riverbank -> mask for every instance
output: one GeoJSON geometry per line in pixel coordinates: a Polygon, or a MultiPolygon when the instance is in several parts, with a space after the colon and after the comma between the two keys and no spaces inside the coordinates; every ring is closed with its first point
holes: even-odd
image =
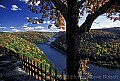
{"type": "Polygon", "coordinates": [[[67,54],[58,48],[50,44],[49,45],[50,47],[60,52],[65,55],[67,54]]]}
{"type": "Polygon", "coordinates": [[[97,66],[103,67],[111,69],[120,69],[120,65],[115,66],[111,64],[107,64],[104,62],[99,62],[101,61],[98,62],[92,61],[88,62],[91,63],[97,66]]]}
{"type": "MultiPolygon", "coordinates": [[[[88,62],[97,66],[103,67],[111,69],[120,69],[120,65],[114,66],[116,65],[109,64],[104,61],[105,62],[97,61],[91,61],[91,60],[88,62]]],[[[51,48],[56,50],[62,53],[62,54],[66,55],[66,53],[61,50],[53,45],[52,44],[48,44],[51,48]]]]}
{"type": "Polygon", "coordinates": [[[56,49],[51,48],[48,44],[38,44],[38,48],[39,47],[41,51],[43,51],[45,55],[48,59],[54,66],[54,68],[56,68],[59,73],[62,73],[64,68],[65,70],[66,68],[66,56],[60,52],[55,50],[56,49]]]}
{"type": "MultiPolygon", "coordinates": [[[[80,57],[85,58],[89,58],[90,60],[91,61],[95,61],[91,63],[93,63],[100,66],[105,67],[116,69],[116,68],[119,69],[120,69],[120,49],[119,51],[120,45],[120,38],[119,34],[115,31],[114,32],[101,30],[92,30],[88,33],[85,33],[82,37],[81,35],[80,45],[80,49],[79,51],[83,54],[81,54],[82,56],[80,57]]],[[[53,46],[61,51],[61,50],[65,52],[66,52],[67,47],[66,42],[67,44],[66,38],[66,34],[61,35],[63,36],[58,37],[55,41],[51,42],[51,46],[52,44],[53,46]]]]}
{"type": "MultiPolygon", "coordinates": [[[[117,69],[112,69],[101,67],[91,63],[88,63],[88,66],[91,67],[87,69],[88,73],[89,71],[91,75],[92,74],[91,80],[90,78],[89,81],[120,81],[120,71],[117,69]]],[[[58,68],[59,73],[60,73],[64,71],[62,70],[66,68],[66,55],[62,54],[61,52],[57,51],[53,48],[52,48],[47,44],[40,44],[38,45],[42,52],[43,50],[44,52],[44,53],[47,57],[49,60],[50,61],[54,64],[56,68],[58,68]]]]}

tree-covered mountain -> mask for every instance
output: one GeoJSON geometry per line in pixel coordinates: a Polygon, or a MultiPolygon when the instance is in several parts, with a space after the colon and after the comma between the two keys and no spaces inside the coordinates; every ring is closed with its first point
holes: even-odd
{"type": "Polygon", "coordinates": [[[29,31],[25,32],[14,32],[10,34],[15,35],[21,38],[28,40],[30,42],[37,44],[47,42],[51,36],[52,37],[55,33],[56,32],[36,32],[32,31],[29,31]]]}
{"type": "MultiPolygon", "coordinates": [[[[1,54],[4,53],[5,50],[3,49],[6,48],[13,53],[18,54],[20,54],[27,58],[29,58],[31,60],[38,61],[39,64],[42,63],[45,65],[47,65],[49,67],[52,65],[48,60],[47,58],[43,52],[44,51],[41,51],[35,43],[42,43],[48,41],[48,40],[50,37],[51,36],[47,34],[49,33],[45,33],[31,32],[24,32],[8,33],[2,33],[1,31],[0,36],[0,48],[1,48],[0,52],[1,54]],[[39,42],[37,41],[38,39],[39,41],[39,42]]],[[[52,32],[51,35],[53,34],[52,32]]]]}
{"type": "MultiPolygon", "coordinates": [[[[109,29],[96,29],[92,30],[88,33],[86,33],[83,35],[82,35],[80,44],[81,44],[80,46],[81,58],[86,59],[84,58],[89,58],[91,62],[93,62],[100,65],[104,66],[119,67],[120,69],[120,62],[119,64],[120,60],[120,35],[118,31],[120,31],[119,29],[120,29],[120,28],[107,28],[109,29]]],[[[67,47],[66,44],[66,36],[64,32],[63,35],[62,35],[53,42],[52,41],[51,46],[56,47],[61,50],[65,52],[66,52],[67,47]]]]}

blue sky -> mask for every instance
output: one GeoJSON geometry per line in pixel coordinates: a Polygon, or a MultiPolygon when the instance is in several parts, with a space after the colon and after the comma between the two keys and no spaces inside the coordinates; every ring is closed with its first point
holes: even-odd
{"type": "MultiPolygon", "coordinates": [[[[57,29],[53,24],[52,22],[48,20],[44,21],[44,23],[42,24],[37,25],[33,24],[27,22],[27,17],[38,18],[40,18],[40,14],[36,14],[31,12],[28,8],[28,5],[25,3],[29,0],[0,0],[0,31],[7,32],[12,32],[27,31],[58,31],[61,29],[57,29]],[[51,24],[53,25],[50,30],[49,28],[48,30],[48,25],[51,24]]],[[[100,22],[100,24],[93,23],[92,28],[92,29],[108,27],[120,27],[120,21],[117,21],[113,23],[114,22],[110,20],[105,17],[101,16],[94,21],[98,23],[100,22]]],[[[80,25],[83,21],[84,23],[85,18],[84,16],[80,21],[79,23],[80,25]]]]}

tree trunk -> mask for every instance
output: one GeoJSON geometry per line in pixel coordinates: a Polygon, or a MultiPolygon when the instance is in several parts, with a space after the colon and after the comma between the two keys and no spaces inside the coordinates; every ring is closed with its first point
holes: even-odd
{"type": "Polygon", "coordinates": [[[78,34],[77,29],[79,28],[78,23],[79,9],[71,9],[67,11],[69,12],[68,15],[69,13],[68,18],[66,21],[66,27],[67,25],[66,29],[67,27],[66,32],[67,47],[67,69],[68,81],[80,81],[79,78],[78,72],[80,64],[79,61],[80,63],[80,50],[79,52],[80,48],[79,50],[80,46],[80,34],[78,34]]]}

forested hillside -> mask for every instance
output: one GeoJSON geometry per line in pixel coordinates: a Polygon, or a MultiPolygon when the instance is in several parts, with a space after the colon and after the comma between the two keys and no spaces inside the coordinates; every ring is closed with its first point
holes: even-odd
{"type": "Polygon", "coordinates": [[[36,44],[41,43],[47,42],[48,41],[50,37],[51,37],[56,33],[48,32],[38,32],[29,31],[25,32],[15,32],[10,34],[15,35],[21,38],[28,40],[28,41],[36,44]]]}
{"type": "MultiPolygon", "coordinates": [[[[95,29],[97,30],[92,30],[88,33],[85,33],[81,38],[81,44],[80,42],[81,46],[80,50],[81,52],[81,56],[83,59],[88,58],[90,59],[90,61],[98,65],[105,66],[110,66],[114,68],[115,67],[120,67],[120,62],[119,64],[120,60],[120,36],[119,32],[115,32],[118,31],[116,27],[116,29],[112,28],[114,29],[103,29],[101,30],[97,29],[99,30],[95,29]]],[[[51,46],[57,47],[59,49],[65,52],[66,52],[67,47],[66,44],[66,37],[65,32],[63,35],[58,38],[53,42],[52,41],[51,46]]]]}
{"type": "MultiPolygon", "coordinates": [[[[46,57],[43,52],[44,51],[42,51],[38,48],[36,44],[33,44],[36,43],[42,43],[48,41],[48,39],[51,37],[46,33],[45,35],[45,33],[29,32],[23,32],[19,33],[21,32],[15,33],[2,33],[1,31],[0,36],[0,47],[3,48],[5,47],[11,51],[15,53],[21,54],[22,55],[30,59],[30,60],[39,61],[37,62],[42,63],[48,65],[48,68],[51,64],[46,57]],[[35,40],[38,39],[39,41],[39,42],[35,40]],[[34,43],[32,43],[33,41],[34,43]]],[[[0,53],[3,53],[4,51],[5,50],[0,50],[0,53]]]]}

